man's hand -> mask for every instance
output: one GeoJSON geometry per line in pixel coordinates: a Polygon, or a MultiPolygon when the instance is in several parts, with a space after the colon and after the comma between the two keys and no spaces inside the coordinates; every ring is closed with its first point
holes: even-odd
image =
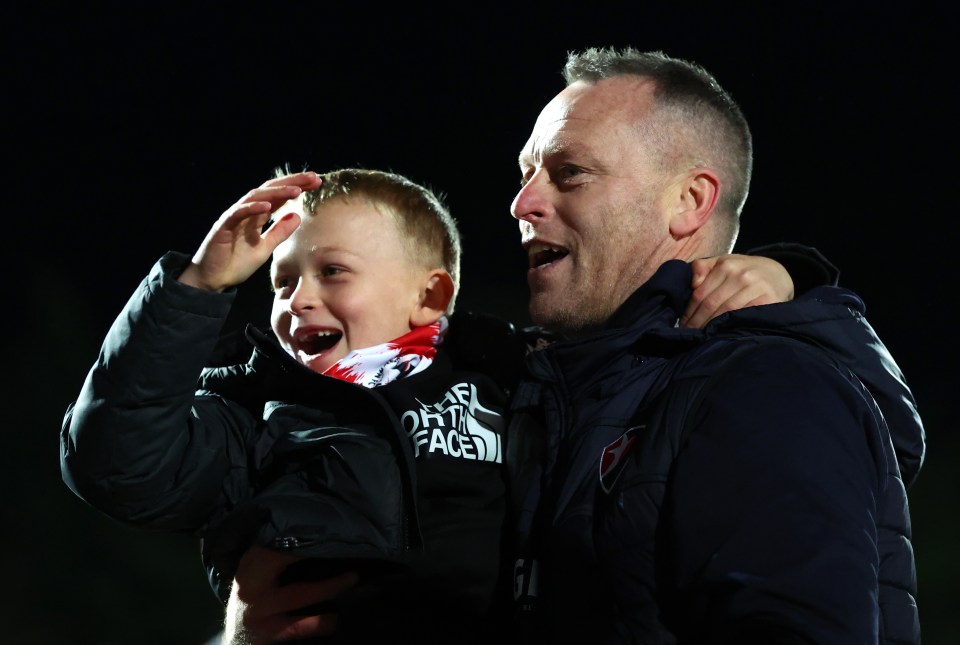
{"type": "Polygon", "coordinates": [[[687,308],[680,321],[684,327],[701,328],[712,319],[725,312],[749,306],[769,304],[791,300],[794,295],[794,286],[790,275],[781,264],[769,258],[736,254],[729,254],[696,260],[691,263],[693,271],[693,292],[687,308]]]}
{"type": "Polygon", "coordinates": [[[337,616],[333,614],[305,615],[291,615],[295,611],[336,598],[344,591],[357,583],[358,575],[350,572],[324,580],[312,582],[300,582],[279,586],[277,582],[281,573],[298,558],[261,547],[251,547],[240,560],[226,609],[223,641],[224,645],[267,645],[271,643],[333,634],[337,626],[337,616]]]}
{"type": "Polygon", "coordinates": [[[212,291],[220,291],[241,284],[269,259],[275,248],[292,234],[300,224],[300,214],[292,211],[280,217],[266,231],[262,231],[274,212],[289,201],[300,196],[302,192],[319,187],[321,180],[315,172],[301,172],[266,181],[259,187],[252,190],[221,215],[180,277],[180,281],[191,286],[212,291]]]}

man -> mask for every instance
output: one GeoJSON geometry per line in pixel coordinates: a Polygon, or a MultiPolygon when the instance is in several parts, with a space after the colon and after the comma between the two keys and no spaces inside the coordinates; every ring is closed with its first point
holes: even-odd
{"type": "MultiPolygon", "coordinates": [[[[824,286],[786,303],[728,313],[700,330],[679,325],[690,297],[691,270],[700,273],[706,258],[731,251],[751,179],[751,133],[737,105],[706,70],[660,53],[593,49],[568,57],[565,88],[544,108],[520,157],[523,185],[512,205],[528,255],[532,321],[564,338],[528,356],[529,377],[515,393],[515,424],[507,442],[516,512],[517,559],[514,586],[520,610],[515,632],[523,642],[620,643],[920,642],[906,490],[923,461],[923,429],[904,377],[862,316],[863,304],[854,293],[824,286]]],[[[303,600],[267,593],[274,571],[287,564],[275,555],[251,553],[239,571],[227,619],[263,625],[303,600]]],[[[281,634],[283,638],[332,630],[336,617],[327,614],[281,634]]],[[[336,594],[343,580],[310,587],[316,601],[336,594]]]]}
{"type": "Polygon", "coordinates": [[[903,480],[914,475],[922,456],[923,428],[899,370],[861,317],[862,303],[849,291],[825,286],[792,302],[732,312],[697,331],[675,327],[689,296],[690,262],[732,250],[751,175],[751,134],[739,108],[711,75],[697,65],[656,53],[592,49],[569,57],[564,71],[567,85],[543,110],[519,158],[523,184],[512,205],[528,255],[532,321],[568,338],[530,356],[531,394],[517,398],[543,419],[545,438],[541,468],[524,493],[517,587],[531,615],[531,635],[546,642],[634,643],[919,642],[909,516],[903,480]],[[902,479],[887,424],[893,422],[905,472],[902,479]],[[822,351],[846,343],[844,351],[822,351]]]}

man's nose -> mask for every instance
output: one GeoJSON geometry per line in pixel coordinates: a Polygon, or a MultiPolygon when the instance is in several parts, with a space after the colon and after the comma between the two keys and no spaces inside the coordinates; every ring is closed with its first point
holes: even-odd
{"type": "Polygon", "coordinates": [[[542,168],[533,173],[515,197],[511,205],[511,213],[514,218],[520,221],[535,224],[552,212],[552,206],[548,198],[549,176],[542,168]]]}

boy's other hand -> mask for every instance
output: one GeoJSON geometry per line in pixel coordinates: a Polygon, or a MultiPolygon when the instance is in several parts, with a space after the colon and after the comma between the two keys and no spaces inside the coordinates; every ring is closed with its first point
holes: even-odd
{"type": "Polygon", "coordinates": [[[749,306],[769,304],[791,300],[794,295],[794,284],[788,272],[780,263],[766,257],[735,254],[729,254],[694,260],[691,264],[693,271],[693,292],[686,310],[680,320],[682,327],[702,328],[712,319],[725,312],[749,306]]]}

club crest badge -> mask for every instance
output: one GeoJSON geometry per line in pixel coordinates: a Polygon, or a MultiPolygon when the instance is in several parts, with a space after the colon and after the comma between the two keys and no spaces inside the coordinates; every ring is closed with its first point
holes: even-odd
{"type": "Polygon", "coordinates": [[[600,459],[599,476],[601,488],[608,494],[612,493],[612,489],[627,463],[627,459],[635,443],[637,434],[645,429],[645,425],[630,427],[616,440],[605,447],[600,459]]]}

